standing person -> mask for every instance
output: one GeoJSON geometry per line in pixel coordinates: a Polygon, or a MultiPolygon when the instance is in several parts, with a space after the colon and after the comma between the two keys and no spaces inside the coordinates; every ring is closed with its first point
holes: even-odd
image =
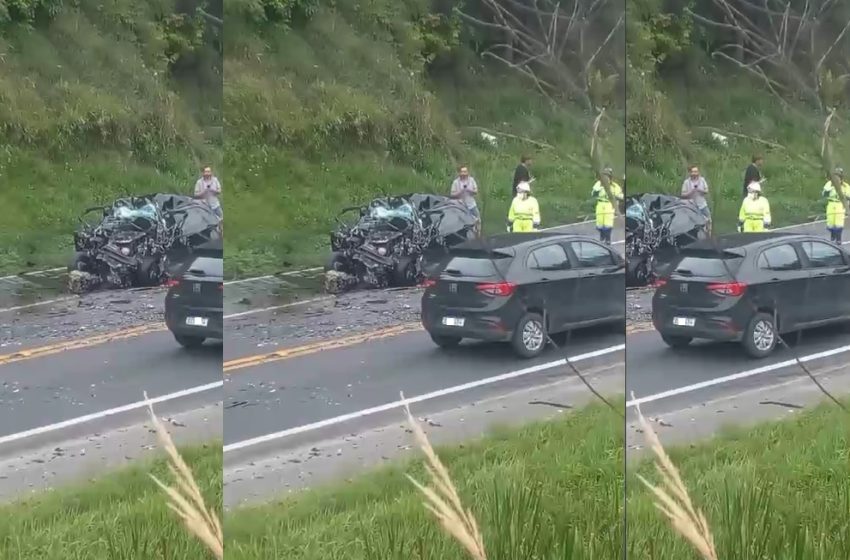
{"type": "Polygon", "coordinates": [[[592,186],[592,196],[596,201],[596,226],[599,232],[600,241],[610,245],[612,241],[612,232],[614,224],[615,212],[614,204],[619,204],[624,198],[622,189],[617,183],[613,181],[613,170],[609,167],[605,167],[599,175],[599,180],[592,186]]]}
{"type": "Polygon", "coordinates": [[[742,198],[746,199],[749,194],[748,188],[751,183],[756,182],[760,184],[764,181],[761,174],[761,170],[763,163],[763,157],[757,154],[752,157],[751,162],[745,170],[745,174],[743,187],[742,198]]]}
{"type": "Polygon", "coordinates": [[[827,228],[830,233],[831,241],[841,244],[846,213],[845,204],[850,198],[850,184],[844,181],[844,170],[840,167],[835,169],[831,175],[830,179],[823,188],[822,196],[827,199],[826,210],[826,216],[827,228]]]}
{"type": "Polygon", "coordinates": [[[221,186],[219,180],[213,174],[210,166],[203,167],[202,175],[197,181],[194,188],[194,198],[207,202],[213,211],[219,218],[223,218],[223,214],[218,196],[221,194],[221,186]]]}
{"type": "Polygon", "coordinates": [[[762,232],[769,228],[772,222],[769,203],[767,199],[761,196],[761,185],[757,182],[752,182],[748,187],[748,196],[742,203],[738,219],[738,231],[747,233],[756,232],[762,232]]]}
{"type": "Polygon", "coordinates": [[[526,182],[530,184],[533,181],[530,173],[530,167],[532,164],[532,157],[525,155],[523,155],[520,160],[519,164],[515,170],[512,186],[512,197],[516,197],[518,193],[517,190],[518,185],[522,182],[526,182]]]}
{"type": "Polygon", "coordinates": [[[478,187],[474,178],[469,173],[468,166],[461,166],[458,170],[458,175],[453,181],[451,186],[450,197],[463,203],[476,220],[476,235],[480,235],[481,223],[481,217],[477,206],[476,197],[478,193],[478,187]]]}
{"type": "Polygon", "coordinates": [[[516,188],[518,194],[513,200],[510,207],[508,215],[508,232],[531,232],[536,231],[541,222],[538,201],[531,194],[531,188],[529,182],[523,181],[518,184],[516,188]]]}
{"type": "Polygon", "coordinates": [[[684,181],[681,188],[681,198],[693,201],[696,205],[698,209],[708,220],[707,229],[710,235],[711,227],[711,214],[707,199],[709,188],[708,184],[704,177],[700,174],[700,168],[696,165],[691,165],[688,171],[688,176],[684,181]]]}

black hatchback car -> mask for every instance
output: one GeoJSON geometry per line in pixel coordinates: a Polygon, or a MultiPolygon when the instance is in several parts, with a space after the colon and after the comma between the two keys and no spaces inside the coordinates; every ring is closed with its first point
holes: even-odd
{"type": "Polygon", "coordinates": [[[625,319],[624,289],[625,285],[625,262],[620,255],[590,237],[576,235],[540,232],[502,234],[483,240],[470,240],[454,247],[438,268],[425,283],[421,313],[423,326],[437,345],[444,348],[456,346],[464,339],[510,342],[517,354],[525,358],[536,357],[546,348],[549,334],[610,322],[623,323],[625,319]]]}
{"type": "Polygon", "coordinates": [[[223,339],[223,256],[221,240],[210,242],[194,251],[180,272],[167,282],[168,289],[165,301],[165,321],[177,342],[187,348],[200,347],[207,338],[223,339]]]}
{"type": "Polygon", "coordinates": [[[841,247],[816,236],[770,232],[726,235],[716,239],[699,241],[684,248],[664,278],[660,280],[653,298],[652,317],[654,327],[668,345],[675,348],[687,346],[694,339],[741,342],[747,353],[754,358],[766,357],[774,351],[780,334],[850,320],[850,253],[841,247]]]}

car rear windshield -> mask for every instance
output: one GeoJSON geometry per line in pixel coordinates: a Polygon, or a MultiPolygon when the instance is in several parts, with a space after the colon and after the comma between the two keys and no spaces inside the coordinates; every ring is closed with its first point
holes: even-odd
{"type": "Polygon", "coordinates": [[[511,256],[500,254],[491,254],[482,253],[470,255],[458,255],[451,258],[443,270],[443,274],[450,276],[460,276],[480,278],[489,278],[504,275],[511,260],[511,256]]]}
{"type": "Polygon", "coordinates": [[[197,275],[202,272],[201,276],[216,277],[223,277],[223,260],[219,258],[214,258],[201,256],[196,258],[188,268],[187,274],[197,275]]]}
{"type": "Polygon", "coordinates": [[[693,254],[685,254],[681,260],[677,263],[672,272],[671,276],[686,277],[726,278],[737,273],[743,260],[740,256],[724,253],[719,255],[716,253],[697,253],[693,254]]]}

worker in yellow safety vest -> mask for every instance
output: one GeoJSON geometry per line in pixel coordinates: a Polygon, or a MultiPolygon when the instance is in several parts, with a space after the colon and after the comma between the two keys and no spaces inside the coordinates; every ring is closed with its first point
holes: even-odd
{"type": "Polygon", "coordinates": [[[596,201],[596,226],[599,232],[600,240],[609,245],[612,243],[611,237],[614,224],[615,212],[614,204],[618,204],[623,200],[624,196],[622,188],[613,180],[613,171],[610,167],[606,167],[599,176],[599,180],[592,186],[592,196],[596,201]]]}
{"type": "Polygon", "coordinates": [[[761,186],[759,182],[751,182],[748,186],[748,196],[744,200],[739,211],[738,222],[738,232],[742,231],[747,233],[756,232],[762,232],[771,226],[771,216],[769,203],[767,199],[761,195],[761,186]]]}
{"type": "Polygon", "coordinates": [[[827,199],[826,212],[826,217],[827,227],[833,242],[842,243],[842,236],[846,213],[845,205],[850,198],[850,184],[844,181],[844,173],[842,168],[836,168],[832,174],[830,179],[823,188],[822,196],[827,199]]]}
{"type": "Polygon", "coordinates": [[[508,215],[508,232],[531,232],[536,231],[541,222],[538,201],[531,194],[531,188],[528,182],[522,181],[517,186],[517,194],[511,204],[508,215]]]}

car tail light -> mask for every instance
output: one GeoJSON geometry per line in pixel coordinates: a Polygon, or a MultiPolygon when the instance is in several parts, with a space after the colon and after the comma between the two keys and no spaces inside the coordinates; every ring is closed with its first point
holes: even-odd
{"type": "Polygon", "coordinates": [[[180,280],[178,279],[168,279],[164,284],[165,287],[169,288],[176,287],[180,285],[180,280]]]}
{"type": "Polygon", "coordinates": [[[708,290],[716,294],[720,295],[736,297],[740,296],[745,292],[747,285],[743,283],[735,282],[730,283],[714,283],[707,286],[708,290]]]}
{"type": "Polygon", "coordinates": [[[223,287],[224,285],[225,284],[222,283],[218,284],[218,289],[219,291],[223,291],[223,287]]]}
{"type": "Polygon", "coordinates": [[[437,282],[435,279],[431,279],[429,278],[424,280],[423,280],[420,286],[423,288],[429,288],[435,286],[437,282]]]}
{"type": "Polygon", "coordinates": [[[487,283],[477,284],[476,289],[480,292],[494,296],[510,296],[516,290],[516,284],[509,282],[502,282],[498,283],[487,283]]]}
{"type": "Polygon", "coordinates": [[[663,287],[667,284],[667,280],[664,278],[658,278],[652,283],[652,287],[657,289],[663,287]]]}

